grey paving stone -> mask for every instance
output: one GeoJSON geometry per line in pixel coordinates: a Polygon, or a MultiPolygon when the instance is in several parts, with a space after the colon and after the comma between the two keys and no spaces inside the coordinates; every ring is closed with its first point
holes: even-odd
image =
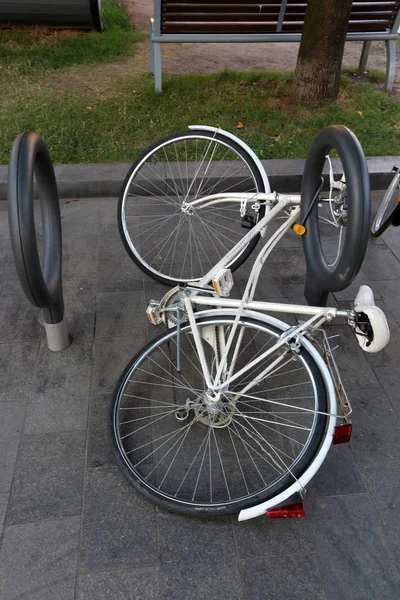
{"type": "Polygon", "coordinates": [[[399,229],[396,227],[390,227],[377,239],[381,239],[389,247],[392,252],[396,257],[396,258],[400,260],[400,244],[399,229]]]}
{"type": "Polygon", "coordinates": [[[381,366],[375,370],[377,376],[385,392],[398,416],[400,417],[400,398],[399,394],[400,384],[400,374],[399,370],[392,365],[385,367],[386,366],[381,366]]]}
{"type": "Polygon", "coordinates": [[[68,349],[59,353],[53,353],[48,350],[43,342],[40,351],[36,378],[32,395],[32,401],[28,407],[25,428],[26,433],[37,433],[81,429],[85,429],[87,425],[88,399],[91,374],[94,321],[93,315],[85,315],[77,317],[69,323],[69,329],[73,339],[72,343],[68,349]]]}
{"type": "Polygon", "coordinates": [[[99,292],[109,292],[139,290],[143,290],[143,272],[139,269],[128,255],[121,240],[117,225],[115,220],[115,224],[106,224],[102,226],[102,230],[99,257],[97,269],[97,288],[99,292]]]}
{"type": "Polygon", "coordinates": [[[67,314],[94,313],[96,306],[96,298],[97,268],[99,248],[99,235],[87,234],[76,235],[64,236],[63,271],[63,282],[64,300],[67,314]]]}
{"type": "Polygon", "coordinates": [[[124,338],[121,340],[116,336],[99,340],[96,339],[94,351],[92,382],[92,390],[96,393],[112,393],[119,378],[128,361],[143,347],[146,342],[146,333],[141,330],[138,332],[134,332],[129,339],[124,338]]]}
{"type": "Polygon", "coordinates": [[[35,370],[35,365],[37,358],[39,346],[39,342],[33,342],[29,343],[0,343],[0,378],[1,382],[0,391],[0,401],[17,401],[28,400],[31,396],[35,370]]]}
{"type": "Polygon", "coordinates": [[[385,463],[367,465],[364,470],[365,481],[372,498],[372,501],[376,508],[379,518],[393,551],[394,558],[397,563],[398,568],[400,568],[400,523],[399,519],[400,503],[400,463],[397,461],[385,463]]]}
{"type": "Polygon", "coordinates": [[[100,234],[95,235],[91,233],[90,229],[81,235],[71,234],[65,235],[63,239],[63,268],[64,282],[73,274],[77,273],[81,275],[85,274],[87,276],[92,274],[93,282],[95,282],[96,270],[96,265],[98,258],[100,243],[100,234]]]}
{"type": "Polygon", "coordinates": [[[97,300],[97,292],[96,283],[90,283],[90,278],[85,275],[81,275],[78,273],[67,276],[64,280],[64,297],[65,311],[67,323],[71,315],[82,314],[93,314],[96,312],[97,300]]]}
{"type": "Polygon", "coordinates": [[[384,392],[379,389],[366,389],[352,390],[350,396],[354,411],[352,415],[353,428],[352,439],[350,443],[352,451],[356,459],[359,468],[362,472],[368,463],[380,463],[398,459],[400,448],[400,438],[398,434],[400,430],[400,418],[393,409],[384,392]]]}
{"type": "Polygon", "coordinates": [[[80,518],[54,520],[6,527],[2,549],[0,553],[0,597],[4,600],[20,600],[24,599],[35,600],[74,600],[75,596],[77,556],[79,538],[80,518]]]}
{"type": "Polygon", "coordinates": [[[143,279],[146,275],[136,266],[126,253],[121,245],[119,258],[114,258],[107,255],[102,255],[98,262],[96,283],[98,292],[103,292],[134,291],[143,289],[143,279]]]}
{"type": "Polygon", "coordinates": [[[0,411],[1,411],[0,426],[0,493],[8,492],[10,489],[15,463],[23,425],[25,412],[25,402],[6,402],[1,404],[0,411]]]}
{"type": "Polygon", "coordinates": [[[90,233],[91,235],[100,233],[100,205],[97,199],[89,199],[87,198],[82,200],[78,199],[71,201],[67,200],[63,202],[62,215],[62,225],[63,235],[66,239],[71,236],[83,235],[90,233]]]}
{"type": "Polygon", "coordinates": [[[363,270],[369,279],[371,281],[388,280],[392,279],[397,280],[400,278],[400,263],[388,247],[384,246],[369,246],[363,264],[363,270]]]}
{"type": "Polygon", "coordinates": [[[154,567],[138,567],[140,568],[97,572],[81,573],[79,577],[78,584],[77,600],[108,600],[111,598],[114,600],[157,600],[160,598],[158,569],[154,567]]]}
{"type": "Polygon", "coordinates": [[[116,461],[109,434],[109,410],[111,399],[111,394],[93,395],[90,401],[88,436],[87,461],[87,466],[90,468],[110,466],[115,466],[116,461]]]}
{"type": "Polygon", "coordinates": [[[315,600],[327,600],[328,596],[325,591],[325,587],[319,570],[312,555],[295,555],[293,556],[280,556],[278,561],[262,558],[256,558],[242,561],[241,568],[247,598],[255,599],[268,598],[268,600],[296,600],[300,598],[309,598],[315,600]]]}
{"type": "Polygon", "coordinates": [[[127,363],[146,343],[147,335],[147,320],[144,309],[144,292],[118,292],[114,293],[98,294],[98,312],[94,353],[93,378],[93,389],[99,393],[105,393],[112,392],[123,369],[127,363]]]}
{"type": "Polygon", "coordinates": [[[8,503],[9,499],[9,494],[0,494],[0,538],[1,538],[3,526],[5,518],[8,503]]]}
{"type": "Polygon", "coordinates": [[[22,438],[21,445],[15,470],[12,490],[7,517],[7,523],[19,523],[44,519],[75,516],[81,514],[82,504],[84,455],[86,436],[84,432],[63,432],[63,433],[40,435],[27,435],[22,438]]]}
{"type": "MultiPolygon", "coordinates": [[[[280,274],[273,273],[265,267],[261,272],[257,285],[256,292],[254,299],[262,300],[261,299],[267,300],[270,298],[284,297],[287,295],[285,285],[279,275],[280,274]]],[[[231,297],[234,298],[240,297],[237,292],[243,293],[251,270],[250,265],[246,264],[243,268],[243,272],[239,271],[233,274],[235,285],[231,293],[231,297]]]]}
{"type": "Polygon", "coordinates": [[[163,563],[172,562],[176,563],[189,554],[194,563],[204,558],[204,549],[207,548],[207,558],[216,560],[227,565],[231,563],[235,543],[230,519],[221,517],[217,519],[197,519],[159,511],[157,517],[160,557],[163,563]],[[176,543],[179,538],[179,544],[176,543]]]}
{"type": "Polygon", "coordinates": [[[369,280],[366,274],[362,268],[358,274],[350,285],[343,290],[338,292],[334,292],[333,296],[334,295],[337,301],[342,302],[344,301],[353,302],[358,292],[361,285],[368,285],[373,290],[375,299],[381,298],[380,287],[381,283],[378,284],[369,280]]]}
{"type": "Polygon", "coordinates": [[[124,339],[134,339],[144,333],[146,317],[145,312],[144,292],[140,291],[133,291],[131,292],[124,292],[104,293],[98,294],[98,307],[96,325],[96,342],[111,338],[117,338],[121,343],[124,339]]]}
{"type": "Polygon", "coordinates": [[[340,335],[330,341],[332,346],[339,345],[339,347],[334,353],[345,388],[353,389],[370,387],[373,388],[379,387],[379,383],[377,378],[363,351],[360,347],[353,332],[348,325],[328,325],[326,329],[328,336],[340,335]]]}
{"type": "Polygon", "coordinates": [[[117,216],[118,198],[99,198],[100,208],[100,218],[102,226],[110,224],[117,224],[117,216]]]}
{"type": "Polygon", "coordinates": [[[116,568],[131,565],[144,565],[155,562],[157,552],[156,544],[155,510],[153,505],[136,493],[118,468],[102,468],[88,471],[85,489],[84,512],[81,545],[81,564],[86,570],[116,568]]]}
{"type": "Polygon", "coordinates": [[[277,274],[278,273],[284,284],[299,283],[304,283],[306,279],[306,270],[304,254],[301,252],[293,252],[293,250],[289,248],[279,248],[272,251],[267,262],[264,266],[264,270],[277,274]]]}
{"type": "Polygon", "coordinates": [[[376,512],[367,495],[347,496],[315,499],[315,507],[311,517],[316,549],[316,558],[329,589],[329,597],[333,600],[342,600],[350,597],[354,600],[397,600],[400,587],[400,576],[392,560],[391,554],[384,537],[376,512]]]}
{"type": "Polygon", "coordinates": [[[11,249],[9,235],[7,231],[7,234],[0,237],[0,274],[4,275],[6,273],[13,269],[14,263],[11,249]]]}
{"type": "Polygon", "coordinates": [[[214,555],[208,557],[208,550],[204,549],[204,558],[193,561],[190,554],[175,561],[168,562],[162,565],[162,600],[176,600],[182,598],[186,600],[203,600],[209,598],[215,600],[244,600],[239,572],[233,554],[229,564],[216,560],[214,555]]]}
{"type": "Polygon", "coordinates": [[[365,493],[366,489],[359,472],[352,453],[348,444],[343,444],[332,447],[322,465],[307,487],[307,491],[309,495],[327,496],[340,495],[359,493],[365,493]]]}
{"type": "Polygon", "coordinates": [[[41,339],[43,332],[43,328],[39,322],[40,310],[30,304],[24,295],[18,281],[16,281],[14,275],[3,277],[2,297],[0,305],[0,338],[2,343],[9,342],[34,342],[41,339]]]}
{"type": "Polygon", "coordinates": [[[154,299],[158,301],[170,290],[170,288],[156,281],[145,275],[144,278],[144,289],[145,303],[145,307],[147,307],[151,299],[154,299]]]}
{"type": "Polygon", "coordinates": [[[269,520],[265,515],[249,521],[239,522],[234,518],[233,523],[239,556],[241,559],[261,557],[270,557],[283,555],[300,554],[304,555],[311,553],[313,549],[310,534],[310,526],[309,519],[305,518],[301,519],[289,519],[269,520]]]}

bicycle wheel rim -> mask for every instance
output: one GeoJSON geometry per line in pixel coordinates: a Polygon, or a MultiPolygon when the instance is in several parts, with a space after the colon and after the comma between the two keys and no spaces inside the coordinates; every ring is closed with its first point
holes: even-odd
{"type": "Polygon", "coordinates": [[[323,170],[325,182],[324,190],[318,203],[318,228],[322,254],[328,268],[332,271],[334,271],[339,261],[343,251],[346,232],[347,197],[346,184],[342,181],[344,174],[344,168],[341,159],[336,156],[336,151],[331,149],[326,156],[326,160],[323,170]]]}
{"type": "MultiPolygon", "coordinates": [[[[152,146],[133,166],[123,186],[118,213],[121,237],[128,252],[137,265],[149,275],[169,285],[200,280],[247,231],[241,227],[240,206],[238,202],[226,203],[204,208],[198,207],[183,213],[181,208],[183,200],[189,201],[209,194],[237,191],[255,193],[264,190],[262,178],[251,157],[224,136],[194,131],[171,135],[152,146]],[[176,160],[170,161],[171,156],[176,160]]],[[[258,240],[257,236],[227,265],[233,270],[238,267],[253,249],[258,240]]],[[[264,215],[265,208],[261,207],[257,214],[251,207],[252,203],[248,201],[246,213],[252,215],[255,222],[264,215]]]]}
{"type": "MultiPolygon", "coordinates": [[[[188,489],[182,487],[180,490],[181,493],[179,497],[159,488],[144,478],[143,474],[137,472],[137,468],[141,466],[133,467],[131,459],[128,453],[133,454],[131,446],[124,447],[124,439],[127,440],[129,436],[123,439],[119,427],[118,420],[119,414],[124,414],[124,409],[123,390],[126,389],[126,382],[130,380],[134,374],[135,369],[143,364],[143,359],[154,351],[161,338],[165,341],[173,339],[176,332],[171,330],[147,346],[144,352],[131,363],[121,378],[116,390],[114,403],[112,409],[112,421],[113,435],[119,455],[131,480],[133,479],[139,489],[147,495],[153,500],[171,509],[180,512],[186,512],[195,511],[198,513],[205,512],[209,514],[213,511],[217,513],[222,510],[226,514],[233,514],[242,508],[256,504],[266,499],[270,496],[276,495],[293,483],[296,478],[301,476],[318,450],[323,439],[326,423],[326,419],[325,415],[314,413],[310,413],[300,416],[303,424],[305,419],[312,421],[313,425],[308,435],[310,442],[304,445],[303,450],[296,455],[296,459],[290,466],[290,472],[286,471],[268,486],[262,485],[256,489],[247,489],[245,494],[234,498],[220,497],[214,493],[214,498],[202,502],[198,492],[208,493],[197,483],[196,492],[197,496],[188,499],[188,489]]],[[[310,378],[309,385],[315,386],[313,399],[306,402],[314,402],[322,411],[326,410],[326,397],[323,386],[310,365],[309,361],[310,357],[307,354],[307,359],[302,357],[295,363],[301,365],[300,370],[302,371],[301,376],[308,372],[310,378]]],[[[270,336],[271,332],[274,339],[281,333],[272,326],[267,326],[251,319],[245,319],[243,323],[246,328],[248,327],[253,331],[261,331],[270,336]]],[[[191,466],[186,473],[192,469],[193,480],[187,479],[186,482],[192,482],[197,478],[197,482],[201,481],[202,485],[207,479],[207,469],[206,462],[201,462],[202,476],[198,475],[189,456],[186,456],[186,462],[183,463],[186,467],[191,466]]],[[[215,326],[215,323],[224,323],[229,327],[232,322],[233,318],[217,319],[203,319],[201,325],[204,327],[215,326]]],[[[243,470],[239,465],[239,460],[230,465],[236,464],[236,474],[246,472],[246,476],[250,477],[249,473],[253,474],[250,469],[251,462],[249,459],[246,470],[242,462],[243,470]]],[[[199,452],[197,459],[199,467],[205,446],[201,449],[192,440],[193,448],[191,457],[194,458],[196,448],[199,452]]],[[[229,430],[229,426],[225,426],[218,429],[214,428],[218,435],[225,433],[225,443],[230,435],[229,430]]],[[[226,459],[227,446],[223,442],[219,442],[222,449],[220,454],[226,459]]],[[[273,437],[271,432],[271,423],[269,419],[268,424],[263,423],[262,427],[273,437]]],[[[232,486],[231,474],[235,471],[231,468],[229,471],[225,469],[226,477],[232,486]]],[[[296,445],[293,440],[288,442],[285,436],[276,435],[280,439],[284,439],[284,443],[290,445],[296,445]]],[[[204,423],[201,423],[193,421],[187,426],[192,427],[192,433],[194,425],[204,427],[204,423]]],[[[244,489],[240,474],[236,483],[236,490],[239,490],[241,484],[244,489]]],[[[174,474],[169,473],[172,479],[171,485],[176,485],[177,480],[174,474]]],[[[290,420],[294,418],[290,413],[290,409],[285,409],[287,413],[285,419],[290,416],[290,420]]],[[[298,380],[293,388],[298,395],[299,385],[298,380]]],[[[289,393],[288,390],[291,386],[285,383],[285,394],[289,393]]],[[[218,472],[221,480],[220,482],[222,486],[222,469],[220,468],[218,472]]],[[[278,374],[273,375],[275,387],[276,385],[278,374]]],[[[142,436],[138,440],[139,446],[144,443],[142,436]]],[[[129,433],[126,429],[122,429],[124,437],[129,433]]],[[[265,478],[265,469],[271,469],[270,465],[264,468],[263,475],[265,478]]],[[[257,402],[247,398],[244,403],[253,402],[257,402]]],[[[165,448],[165,437],[161,442],[164,443],[163,452],[169,447],[165,448]]],[[[140,402],[143,402],[143,396],[138,394],[140,402]]],[[[294,424],[290,429],[291,435],[295,428],[294,424]]],[[[176,445],[170,453],[170,459],[175,450],[176,445]]],[[[137,409],[131,406],[130,414],[137,409]]],[[[282,372],[282,375],[287,382],[287,375],[282,372]]],[[[183,327],[183,334],[190,329],[183,327]]],[[[222,487],[213,487],[221,492],[222,487]]],[[[147,465],[142,461],[144,471],[147,465]]],[[[143,429],[140,429],[140,435],[143,436],[143,429]]],[[[303,435],[303,433],[296,432],[297,436],[303,435]]],[[[234,452],[234,444],[232,444],[232,455],[234,452]]],[[[123,423],[125,428],[131,425],[123,423]]],[[[153,467],[158,457],[154,458],[153,467]]],[[[300,373],[296,373],[296,377],[300,377],[300,373]]],[[[145,422],[142,414],[142,419],[141,423],[145,422]]],[[[162,474],[159,472],[159,482],[162,474]]],[[[296,419],[300,418],[296,412],[296,419]]],[[[241,426],[235,424],[236,429],[241,426]]],[[[129,439],[129,443],[132,444],[132,439],[129,439]]],[[[156,418],[161,418],[158,413],[156,418]]],[[[257,342],[261,344],[259,337],[257,342]]],[[[283,369],[287,371],[287,365],[283,369]]],[[[250,487],[250,481],[246,482],[250,487]]],[[[268,450],[272,452],[269,445],[268,450]]],[[[262,462],[259,457],[257,461],[262,462]]],[[[162,396],[165,402],[165,395],[162,396]]],[[[303,386],[305,382],[300,382],[303,386]]],[[[174,426],[178,422],[175,420],[174,426]]],[[[142,451],[142,447],[137,449],[142,451]]],[[[143,456],[139,459],[143,461],[143,456]]],[[[250,434],[249,439],[253,438],[250,434]]],[[[237,430],[235,439],[237,439],[237,430]]],[[[163,404],[159,405],[164,408],[163,404]]],[[[295,377],[292,373],[291,377],[295,377]]],[[[257,397],[260,392],[258,390],[257,397]]],[[[285,428],[285,432],[289,427],[285,428]]]]}

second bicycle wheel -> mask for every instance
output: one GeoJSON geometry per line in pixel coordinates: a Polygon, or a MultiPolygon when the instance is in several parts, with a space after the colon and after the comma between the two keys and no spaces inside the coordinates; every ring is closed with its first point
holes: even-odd
{"type": "Polygon", "coordinates": [[[318,298],[330,291],[338,291],[346,288],[357,274],[364,258],[368,241],[370,217],[370,196],[369,177],[363,151],[355,135],[344,126],[336,125],[328,127],[319,133],[310,147],[303,174],[301,193],[301,216],[304,217],[311,207],[306,224],[306,232],[303,238],[307,267],[307,279],[310,290],[314,286],[316,293],[309,293],[306,297],[311,299],[311,303],[319,304],[318,298]],[[321,182],[321,177],[324,183],[321,193],[312,208],[311,204],[321,182]]]}
{"type": "MultiPolygon", "coordinates": [[[[142,154],[132,166],[124,182],[118,207],[118,220],[121,237],[128,254],[145,273],[162,283],[173,286],[183,282],[196,281],[202,278],[248,231],[241,226],[240,203],[236,201],[204,207],[200,205],[187,210],[183,209],[187,203],[212,194],[239,192],[257,193],[265,191],[262,176],[253,158],[239,145],[221,133],[193,130],[171,135],[157,142],[142,154]]],[[[240,266],[253,250],[260,237],[256,236],[239,253],[229,266],[233,270],[240,266]]],[[[265,214],[265,205],[257,212],[252,208],[253,202],[248,201],[245,213],[255,222],[265,214]]]]}
{"type": "Polygon", "coordinates": [[[395,213],[396,215],[396,224],[398,224],[399,220],[397,216],[400,211],[399,207],[400,205],[400,172],[396,167],[392,171],[397,171],[392,180],[383,198],[373,222],[371,230],[374,237],[379,237],[388,227],[392,223],[392,219],[395,213]]]}
{"type": "MultiPolygon", "coordinates": [[[[249,365],[276,342],[283,331],[265,321],[241,317],[228,358],[230,367],[234,348],[239,344],[231,374],[238,377],[220,393],[213,396],[206,389],[190,326],[183,325],[179,336],[180,370],[177,369],[177,331],[174,327],[154,339],[128,364],[117,385],[111,407],[111,431],[118,457],[124,471],[137,489],[154,502],[168,509],[191,515],[227,515],[272,499],[295,483],[313,463],[326,435],[328,419],[328,400],[321,372],[309,350],[302,346],[297,353],[289,346],[281,347],[255,365],[249,365]],[[271,371],[263,377],[263,372],[269,365],[271,371]],[[239,374],[247,365],[249,370],[239,374]],[[258,384],[251,383],[258,377],[258,384]]],[[[197,321],[211,375],[216,373],[222,347],[231,332],[234,315],[218,316],[215,310],[211,315],[197,321]]]]}

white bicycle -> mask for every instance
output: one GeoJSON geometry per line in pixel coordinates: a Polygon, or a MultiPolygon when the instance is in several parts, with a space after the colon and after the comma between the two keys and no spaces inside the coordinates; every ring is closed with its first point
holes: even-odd
{"type": "Polygon", "coordinates": [[[324,324],[345,316],[365,352],[377,352],[389,342],[389,329],[383,312],[375,306],[371,289],[362,285],[351,310],[325,307],[328,292],[345,288],[358,272],[366,250],[370,215],[369,181],[362,149],[354,135],[343,126],[330,126],[315,138],[306,162],[300,195],[271,193],[268,178],[259,160],[246,144],[229,133],[211,127],[195,127],[157,142],[134,163],[125,181],[117,211],[123,244],[137,265],[155,279],[173,286],[160,302],[152,301],[147,311],[150,322],[168,326],[130,361],[118,381],[111,407],[111,431],[120,464],[137,489],[162,507],[190,515],[238,515],[241,521],[266,513],[270,516],[303,516],[302,500],[307,484],[320,467],[332,443],[349,440],[351,407],[338,372],[324,324]],[[293,305],[253,300],[260,272],[271,251],[290,228],[302,236],[307,264],[306,295],[309,305],[293,305]],[[250,255],[261,236],[266,241],[255,259],[242,299],[229,299],[234,270],[250,255]],[[290,313],[301,317],[296,326],[290,326],[268,313],[290,313]]]}

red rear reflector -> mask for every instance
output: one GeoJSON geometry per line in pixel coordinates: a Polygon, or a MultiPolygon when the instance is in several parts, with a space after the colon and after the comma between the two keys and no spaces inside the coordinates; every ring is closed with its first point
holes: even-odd
{"type": "Polygon", "coordinates": [[[300,518],[305,516],[305,510],[303,502],[297,502],[295,503],[271,508],[266,511],[266,515],[269,519],[288,518],[300,518]]]}
{"type": "Polygon", "coordinates": [[[337,425],[334,431],[332,444],[335,445],[349,442],[351,438],[352,430],[352,424],[348,422],[347,424],[337,425]]]}

